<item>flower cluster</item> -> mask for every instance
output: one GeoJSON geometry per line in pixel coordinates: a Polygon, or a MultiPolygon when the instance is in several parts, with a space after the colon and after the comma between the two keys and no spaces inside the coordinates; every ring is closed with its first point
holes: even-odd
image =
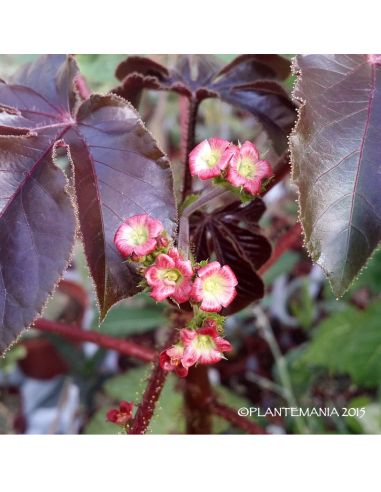
{"type": "Polygon", "coordinates": [[[210,138],[202,142],[193,149],[189,155],[189,165],[192,176],[196,176],[203,180],[214,178],[222,179],[222,181],[242,190],[252,195],[256,195],[261,192],[263,183],[272,176],[272,167],[268,161],[260,159],[259,151],[255,145],[248,141],[246,141],[242,144],[235,145],[225,140],[218,138],[210,138]]]}
{"type": "Polygon", "coordinates": [[[219,335],[218,326],[215,320],[211,318],[206,318],[202,327],[197,330],[184,328],[180,330],[180,342],[160,353],[160,361],[161,367],[168,371],[174,371],[179,377],[186,377],[188,373],[188,369],[196,363],[207,364],[212,364],[220,361],[224,356],[224,352],[230,352],[232,348],[231,344],[221,336],[219,335]]]}
{"type": "Polygon", "coordinates": [[[132,417],[132,413],[134,404],[132,402],[120,401],[119,408],[115,409],[110,409],[107,413],[106,417],[107,421],[113,423],[122,427],[126,427],[132,417]]]}
{"type": "Polygon", "coordinates": [[[174,247],[165,231],[161,222],[146,215],[137,215],[126,220],[117,230],[114,241],[117,248],[128,260],[140,263],[141,267],[140,271],[144,277],[142,285],[148,289],[152,298],[159,302],[169,299],[178,304],[190,302],[199,321],[192,326],[180,329],[180,342],[162,352],[160,358],[161,366],[168,371],[175,371],[181,378],[187,375],[189,367],[197,363],[208,364],[217,362],[223,358],[223,352],[231,351],[231,345],[218,334],[222,331],[223,317],[216,314],[233,301],[236,295],[237,278],[231,268],[216,261],[199,263],[184,258],[180,251],[174,247]]]}

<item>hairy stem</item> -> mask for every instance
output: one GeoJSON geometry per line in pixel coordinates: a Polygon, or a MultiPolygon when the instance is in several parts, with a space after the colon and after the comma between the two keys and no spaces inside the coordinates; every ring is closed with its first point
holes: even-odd
{"type": "Polygon", "coordinates": [[[215,415],[221,417],[235,426],[241,429],[250,434],[266,434],[266,431],[260,425],[249,419],[245,417],[239,415],[237,410],[216,401],[213,401],[209,406],[211,412],[215,415]]]}
{"type": "Polygon", "coordinates": [[[169,373],[161,368],[158,359],[155,363],[153,371],[150,377],[146,388],[132,424],[128,433],[131,434],[144,434],[146,431],[153,416],[156,404],[159,398],[167,376],[169,373]]]}
{"type": "Polygon", "coordinates": [[[208,371],[206,365],[199,365],[191,368],[185,381],[185,413],[187,428],[187,434],[211,434],[211,424],[212,426],[210,407],[209,407],[212,397],[212,391],[208,375],[208,371]]]}
{"type": "Polygon", "coordinates": [[[153,361],[156,353],[153,349],[141,346],[131,341],[119,339],[90,330],[83,330],[74,325],[67,325],[41,318],[35,321],[33,327],[41,331],[57,334],[81,342],[92,342],[100,346],[108,349],[115,350],[122,354],[134,357],[147,362],[153,361]]]}
{"type": "MultiPolygon", "coordinates": [[[[159,398],[166,379],[169,373],[160,367],[159,354],[157,354],[154,364],[153,370],[149,379],[145,390],[134,419],[129,430],[129,434],[144,434],[147,430],[150,422],[154,414],[156,404],[159,398]]],[[[170,316],[171,324],[171,329],[167,340],[164,346],[166,348],[176,342],[178,335],[178,328],[182,327],[186,321],[189,321],[190,313],[186,313],[177,310],[172,312],[170,316]]]]}
{"type": "Polygon", "coordinates": [[[186,138],[184,148],[185,148],[184,169],[184,174],[182,194],[182,200],[184,200],[191,190],[192,186],[192,179],[189,168],[189,154],[195,145],[195,132],[197,117],[199,103],[193,99],[190,99],[189,102],[187,122],[186,129],[186,138]]]}

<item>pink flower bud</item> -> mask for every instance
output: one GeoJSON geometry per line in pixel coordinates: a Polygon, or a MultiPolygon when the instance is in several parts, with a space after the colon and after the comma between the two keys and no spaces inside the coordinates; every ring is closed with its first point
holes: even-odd
{"type": "Polygon", "coordinates": [[[111,409],[107,412],[106,419],[110,422],[120,426],[125,427],[128,422],[132,417],[132,413],[134,404],[131,402],[121,401],[118,409],[111,409]]]}

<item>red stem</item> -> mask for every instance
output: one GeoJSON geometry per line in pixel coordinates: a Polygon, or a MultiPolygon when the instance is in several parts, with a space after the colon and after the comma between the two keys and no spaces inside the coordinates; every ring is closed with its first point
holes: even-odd
{"type": "Polygon", "coordinates": [[[223,418],[235,426],[240,428],[246,432],[250,434],[266,434],[266,430],[253,421],[239,415],[236,410],[226,405],[213,401],[215,402],[210,403],[209,408],[212,413],[223,418]]]}
{"type": "Polygon", "coordinates": [[[207,366],[203,365],[199,365],[191,368],[185,381],[185,391],[184,395],[185,401],[185,414],[187,426],[187,434],[211,434],[211,424],[212,426],[209,404],[212,397],[212,391],[209,379],[207,366]]]}
{"type": "Polygon", "coordinates": [[[144,434],[146,431],[153,416],[156,404],[159,398],[167,376],[169,373],[161,368],[158,360],[155,365],[146,388],[141,402],[136,413],[133,423],[128,433],[131,434],[144,434]]]}
{"type": "Polygon", "coordinates": [[[301,241],[301,227],[299,223],[295,223],[284,235],[282,235],[279,239],[274,248],[271,256],[269,260],[258,270],[258,274],[262,275],[263,273],[269,269],[282,254],[291,248],[297,246],[301,241]]]}
{"type": "Polygon", "coordinates": [[[187,132],[185,138],[185,143],[184,148],[185,148],[184,171],[184,176],[182,194],[182,200],[184,201],[186,197],[191,190],[192,186],[192,179],[189,168],[189,154],[195,146],[195,128],[197,119],[198,107],[198,102],[193,99],[190,99],[189,102],[187,124],[187,132]]]}
{"type": "MultiPolygon", "coordinates": [[[[159,359],[157,356],[154,367],[134,419],[128,433],[138,435],[145,433],[153,416],[156,405],[169,372],[163,370],[160,366],[159,359]]],[[[172,345],[176,340],[178,335],[177,330],[173,329],[165,345],[165,347],[172,345]]]]}
{"type": "Polygon", "coordinates": [[[74,325],[67,325],[41,318],[35,321],[33,327],[41,331],[48,332],[60,335],[81,342],[92,342],[105,348],[115,350],[122,354],[131,356],[147,362],[150,362],[154,360],[156,352],[152,349],[141,346],[131,341],[127,340],[119,339],[90,330],[83,330],[74,325]]]}

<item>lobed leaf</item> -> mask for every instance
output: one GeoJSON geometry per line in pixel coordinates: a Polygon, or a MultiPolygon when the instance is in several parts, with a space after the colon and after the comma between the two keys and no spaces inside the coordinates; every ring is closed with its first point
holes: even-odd
{"type": "Polygon", "coordinates": [[[75,228],[75,215],[71,199],[66,190],[67,182],[64,174],[52,161],[57,148],[66,147],[74,167],[76,199],[79,221],[90,271],[95,283],[102,318],[114,303],[137,292],[137,277],[134,266],[124,261],[115,248],[113,241],[116,230],[122,221],[135,214],[147,213],[162,221],[170,235],[174,232],[176,212],[171,173],[168,161],[133,109],[126,101],[115,95],[93,96],[80,104],[74,88],[79,72],[74,59],[63,55],[43,56],[20,70],[8,83],[0,81],[0,351],[4,350],[40,313],[45,302],[67,265],[74,240],[75,228]]]}
{"type": "Polygon", "coordinates": [[[303,103],[297,125],[291,139],[291,148],[293,163],[293,178],[299,189],[300,201],[300,216],[305,235],[306,245],[311,256],[325,271],[335,294],[339,296],[343,294],[368,260],[381,238],[381,66],[370,62],[370,58],[365,55],[309,55],[297,57],[295,68],[298,72],[298,79],[294,94],[303,103]]]}
{"type": "Polygon", "coordinates": [[[66,137],[74,167],[76,192],[81,230],[86,254],[91,273],[95,283],[102,319],[113,304],[138,292],[137,284],[140,280],[132,264],[123,260],[114,245],[114,236],[119,225],[130,216],[146,213],[161,221],[169,234],[174,234],[176,210],[172,187],[172,178],[169,162],[143,125],[136,112],[126,101],[114,95],[100,96],[94,95],[80,106],[77,115],[77,124],[66,137]]]}
{"type": "Polygon", "coordinates": [[[210,55],[183,55],[178,57],[177,62],[173,69],[169,69],[150,59],[141,57],[129,57],[119,65],[116,71],[116,77],[123,82],[115,91],[137,106],[143,89],[166,90],[174,91],[199,103],[206,98],[219,98],[223,101],[234,105],[253,114],[264,126],[271,137],[278,152],[282,153],[285,149],[287,144],[287,136],[293,125],[296,116],[294,106],[287,94],[279,83],[287,78],[290,73],[290,64],[288,60],[277,55],[245,55],[239,56],[226,66],[222,66],[218,58],[210,55]]]}
{"type": "Polygon", "coordinates": [[[67,265],[74,241],[75,225],[74,209],[66,189],[67,181],[62,171],[55,166],[52,159],[57,141],[63,138],[70,124],[70,88],[77,68],[71,58],[54,57],[50,59],[50,73],[56,75],[43,95],[37,93],[46,86],[42,79],[41,64],[45,65],[47,58],[43,57],[40,62],[16,74],[9,85],[4,82],[0,83],[0,180],[0,352],[4,351],[40,313],[48,297],[67,265]],[[27,134],[18,130],[28,128],[27,134]],[[39,126],[45,129],[37,132],[39,126]]]}

